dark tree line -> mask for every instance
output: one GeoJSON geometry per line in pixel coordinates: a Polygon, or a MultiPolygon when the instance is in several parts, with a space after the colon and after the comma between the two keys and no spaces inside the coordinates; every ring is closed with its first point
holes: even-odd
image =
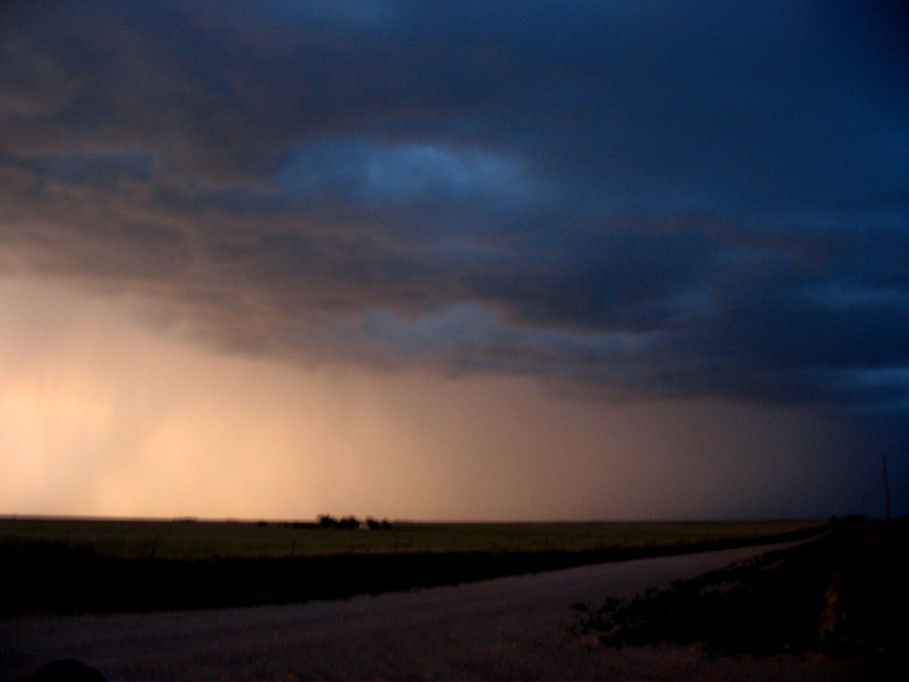
{"type": "Polygon", "coordinates": [[[330,529],[353,530],[359,529],[380,530],[388,530],[392,528],[391,522],[385,520],[379,521],[370,517],[363,521],[354,516],[349,516],[338,518],[324,514],[318,516],[318,526],[323,529],[330,529]]]}

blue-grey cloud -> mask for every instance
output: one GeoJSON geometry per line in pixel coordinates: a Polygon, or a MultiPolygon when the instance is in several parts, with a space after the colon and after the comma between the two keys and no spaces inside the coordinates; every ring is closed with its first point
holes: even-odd
{"type": "Polygon", "coordinates": [[[507,3],[65,3],[7,3],[3,10],[0,118],[0,268],[68,279],[97,290],[128,291],[160,299],[194,334],[237,351],[269,353],[307,362],[342,360],[389,366],[426,365],[443,371],[530,374],[562,390],[593,396],[719,395],[761,401],[818,401],[874,411],[905,411],[909,389],[909,148],[907,50],[897,34],[908,25],[898,3],[831,4],[805,1],[761,3],[540,3],[516,8],[507,3]]]}

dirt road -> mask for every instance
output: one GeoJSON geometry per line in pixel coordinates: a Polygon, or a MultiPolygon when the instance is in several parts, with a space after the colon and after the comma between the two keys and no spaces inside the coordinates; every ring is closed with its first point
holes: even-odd
{"type": "Polygon", "coordinates": [[[691,577],[774,548],[767,546],[592,566],[529,576],[505,578],[467,585],[303,605],[137,615],[37,616],[0,620],[0,679],[24,680],[42,663],[61,658],[75,658],[100,669],[111,680],[561,680],[772,679],[830,679],[830,671],[824,661],[795,659],[763,662],[761,671],[750,661],[707,661],[698,651],[664,647],[618,651],[586,646],[568,631],[576,616],[570,605],[580,602],[598,605],[608,596],[631,597],[651,587],[665,587],[670,581],[691,577]]]}

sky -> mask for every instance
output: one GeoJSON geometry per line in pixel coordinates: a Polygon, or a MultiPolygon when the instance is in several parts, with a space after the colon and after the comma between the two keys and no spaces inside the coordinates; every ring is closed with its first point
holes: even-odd
{"type": "Polygon", "coordinates": [[[145,0],[134,2],[9,0],[0,14],[0,514],[307,519],[322,513],[419,520],[565,520],[806,518],[885,513],[884,467],[894,516],[909,514],[909,14],[903,2],[845,0],[514,2],[145,0]]]}

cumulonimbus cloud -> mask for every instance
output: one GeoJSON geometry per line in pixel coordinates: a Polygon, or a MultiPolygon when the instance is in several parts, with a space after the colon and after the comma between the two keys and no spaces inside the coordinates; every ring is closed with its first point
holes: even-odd
{"type": "Polygon", "coordinates": [[[876,16],[801,3],[699,14],[697,4],[681,9],[552,4],[524,12],[474,12],[466,3],[433,11],[406,3],[386,3],[375,13],[265,3],[258,6],[91,3],[11,6],[2,30],[0,129],[0,266],[8,272],[66,279],[97,291],[128,291],[158,300],[196,336],[239,352],[267,353],[307,362],[334,360],[389,366],[425,365],[446,372],[526,374],[583,395],[722,395],[762,401],[823,400],[876,409],[905,408],[909,359],[909,200],[905,81],[894,63],[905,56],[876,16]]]}

